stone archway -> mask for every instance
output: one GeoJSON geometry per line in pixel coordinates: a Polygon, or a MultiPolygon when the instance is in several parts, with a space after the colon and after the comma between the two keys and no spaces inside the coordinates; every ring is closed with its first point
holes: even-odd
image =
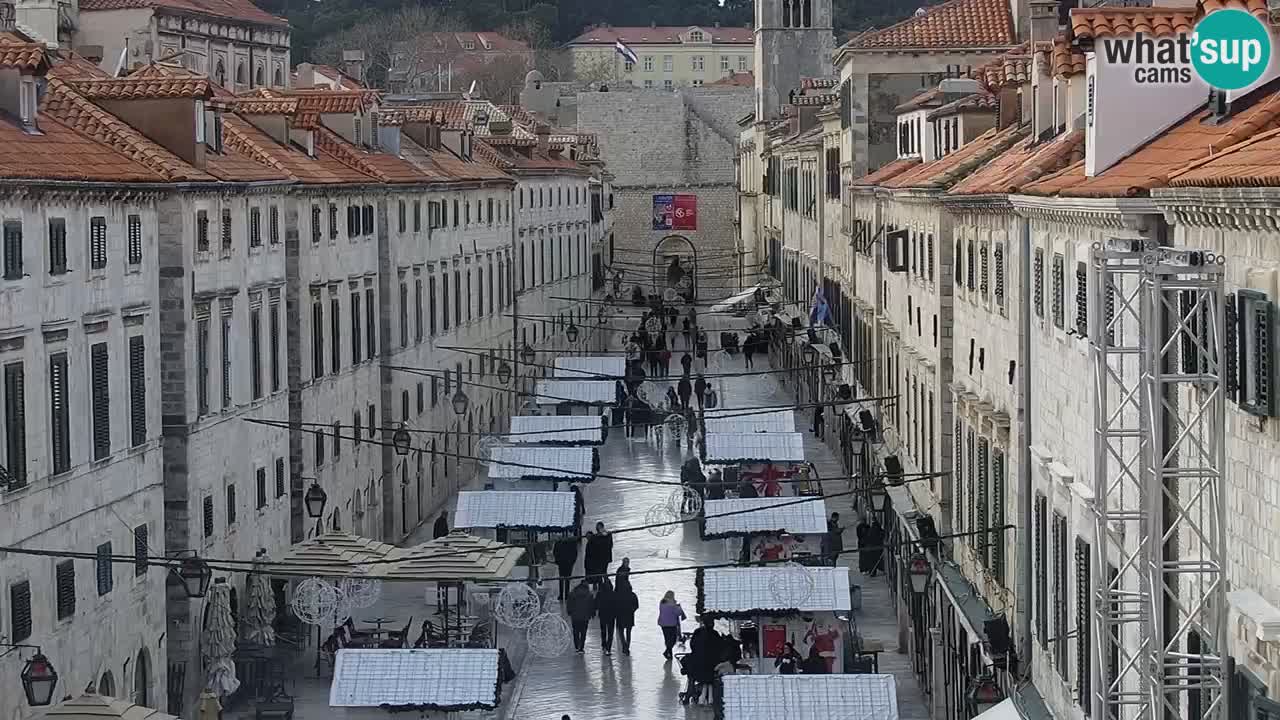
{"type": "Polygon", "coordinates": [[[664,237],[655,244],[652,253],[653,291],[661,296],[664,302],[671,302],[669,296],[673,291],[686,302],[694,302],[697,297],[697,249],[685,235],[673,234],[664,237]]]}
{"type": "Polygon", "coordinates": [[[145,647],[139,650],[135,661],[134,674],[133,700],[134,704],[145,707],[151,707],[150,695],[151,677],[151,666],[149,652],[145,647]]]}

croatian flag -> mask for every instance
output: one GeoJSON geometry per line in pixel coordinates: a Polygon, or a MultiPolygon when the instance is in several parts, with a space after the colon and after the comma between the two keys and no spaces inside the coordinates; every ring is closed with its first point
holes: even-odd
{"type": "Polygon", "coordinates": [[[620,40],[615,40],[615,50],[625,58],[627,62],[634,64],[638,64],[639,62],[638,56],[627,46],[620,40]]]}

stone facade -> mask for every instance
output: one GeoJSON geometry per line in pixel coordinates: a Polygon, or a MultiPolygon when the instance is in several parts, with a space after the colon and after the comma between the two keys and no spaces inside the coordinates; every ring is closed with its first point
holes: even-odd
{"type": "Polygon", "coordinates": [[[803,79],[828,77],[832,71],[831,57],[834,49],[833,10],[831,0],[759,0],[754,3],[755,29],[754,76],[756,80],[754,111],[757,119],[763,121],[774,120],[784,109],[792,92],[797,91],[803,79]]]}

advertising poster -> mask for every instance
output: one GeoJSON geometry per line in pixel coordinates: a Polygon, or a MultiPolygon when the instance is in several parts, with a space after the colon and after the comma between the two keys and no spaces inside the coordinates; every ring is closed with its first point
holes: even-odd
{"type": "Polygon", "coordinates": [[[687,230],[697,230],[697,195],[679,194],[662,194],[653,196],[653,220],[652,229],[656,231],[687,230]]]}
{"type": "Polygon", "coordinates": [[[668,231],[674,229],[674,194],[653,195],[653,222],[652,229],[656,231],[668,231]]]}

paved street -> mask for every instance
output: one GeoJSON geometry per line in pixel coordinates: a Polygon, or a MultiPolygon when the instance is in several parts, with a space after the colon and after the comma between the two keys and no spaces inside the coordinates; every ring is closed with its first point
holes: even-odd
{"type": "MultiPolygon", "coordinates": [[[[520,720],[558,720],[566,712],[575,720],[650,720],[657,717],[711,717],[710,708],[681,707],[677,697],[685,682],[677,663],[663,661],[661,635],[656,625],[656,607],[665,590],[674,590],[691,618],[695,615],[694,571],[648,574],[643,572],[726,560],[725,541],[701,541],[695,521],[665,538],[643,531],[616,534],[613,567],[624,557],[631,558],[633,584],[640,600],[631,656],[621,655],[616,638],[612,656],[601,653],[597,626],[593,624],[584,656],[571,651],[553,660],[526,656],[522,634],[502,630],[500,641],[520,671],[518,680],[506,689],[503,706],[492,716],[520,720]]],[[[907,656],[897,653],[897,631],[890,597],[883,578],[869,579],[854,572],[855,582],[862,584],[862,610],[854,615],[864,639],[883,642],[886,651],[880,658],[880,670],[897,676],[901,720],[926,720],[929,716],[907,656]]],[[[644,525],[648,508],[667,499],[673,487],[601,479],[585,487],[587,527],[601,520],[611,529],[644,525]]],[[[613,432],[601,452],[601,473],[675,482],[688,450],[668,442],[659,450],[650,441],[629,441],[621,431],[613,432]]],[[[412,616],[415,629],[432,609],[428,607],[426,596],[434,603],[434,590],[416,585],[386,585],[382,601],[356,619],[384,616],[396,619],[392,626],[402,625],[412,616]]],[[[792,393],[780,383],[778,375],[727,378],[719,391],[727,408],[792,403],[792,393]]],[[[312,678],[298,682],[298,720],[315,720],[329,716],[327,682],[312,678]]],[[[806,453],[823,477],[840,476],[844,473],[834,453],[805,432],[806,453]]],[[[852,528],[849,497],[830,500],[828,510],[840,511],[852,528]]],[[[430,539],[429,523],[407,545],[430,539]]],[[[725,362],[722,371],[742,370],[739,359],[725,362]]],[[[844,483],[838,480],[825,488],[830,493],[846,490],[844,483]]],[[[847,553],[841,564],[856,565],[856,553],[847,553]]],[[[851,528],[845,540],[846,549],[856,546],[851,528]]],[[[807,429],[807,423],[798,417],[798,428],[807,429]]],[[[480,480],[474,480],[471,488],[479,490],[480,480]]]]}

